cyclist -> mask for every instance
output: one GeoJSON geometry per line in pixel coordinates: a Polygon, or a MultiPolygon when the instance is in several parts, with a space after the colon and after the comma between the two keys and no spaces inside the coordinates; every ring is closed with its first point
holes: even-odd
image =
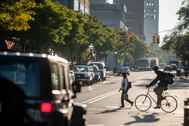
{"type": "Polygon", "coordinates": [[[146,85],[146,87],[150,87],[155,84],[159,81],[158,86],[154,88],[154,92],[156,93],[157,97],[157,107],[156,105],[155,109],[160,109],[161,100],[165,99],[164,98],[162,95],[163,90],[166,90],[168,86],[168,83],[164,80],[165,74],[164,72],[160,71],[159,72],[159,68],[160,67],[156,66],[153,68],[154,72],[158,75],[157,76],[149,85],[146,85]]]}

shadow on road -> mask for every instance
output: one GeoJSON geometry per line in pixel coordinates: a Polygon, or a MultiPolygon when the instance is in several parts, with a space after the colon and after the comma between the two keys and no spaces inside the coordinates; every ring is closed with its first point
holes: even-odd
{"type": "Polygon", "coordinates": [[[115,112],[122,109],[132,109],[130,108],[122,108],[115,106],[117,107],[113,109],[109,109],[95,114],[99,114],[110,113],[115,112]]]}
{"type": "Polygon", "coordinates": [[[127,122],[129,123],[124,123],[124,125],[130,125],[134,123],[149,123],[156,122],[160,120],[159,118],[156,118],[156,115],[159,115],[157,113],[153,113],[150,115],[143,115],[139,116],[139,115],[134,116],[130,116],[132,117],[136,120],[135,121],[127,122]]]}

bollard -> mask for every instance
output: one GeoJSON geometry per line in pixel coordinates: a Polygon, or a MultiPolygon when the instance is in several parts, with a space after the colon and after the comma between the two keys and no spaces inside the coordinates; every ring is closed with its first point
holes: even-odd
{"type": "Polygon", "coordinates": [[[184,102],[184,126],[189,126],[189,98],[185,101],[184,102]]]}

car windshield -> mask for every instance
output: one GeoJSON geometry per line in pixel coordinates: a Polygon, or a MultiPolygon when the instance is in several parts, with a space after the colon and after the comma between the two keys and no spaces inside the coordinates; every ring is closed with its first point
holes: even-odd
{"type": "Polygon", "coordinates": [[[0,62],[0,76],[5,78],[9,80],[15,84],[16,85],[23,89],[24,93],[25,91],[26,96],[31,97],[38,97],[40,95],[39,90],[40,90],[39,81],[40,76],[39,75],[39,65],[36,63],[22,62],[18,61],[20,62],[0,62]]]}
{"type": "Polygon", "coordinates": [[[76,66],[74,67],[73,68],[74,72],[88,72],[89,71],[87,67],[81,66],[76,66]]]}
{"type": "Polygon", "coordinates": [[[128,70],[128,68],[126,67],[121,67],[120,70],[128,70]]]}

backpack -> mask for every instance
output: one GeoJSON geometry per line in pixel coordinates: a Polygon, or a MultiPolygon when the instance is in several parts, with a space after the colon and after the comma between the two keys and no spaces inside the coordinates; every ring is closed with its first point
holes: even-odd
{"type": "Polygon", "coordinates": [[[169,84],[173,84],[174,82],[174,78],[175,78],[173,74],[169,73],[165,73],[165,75],[164,80],[169,84]]]}

